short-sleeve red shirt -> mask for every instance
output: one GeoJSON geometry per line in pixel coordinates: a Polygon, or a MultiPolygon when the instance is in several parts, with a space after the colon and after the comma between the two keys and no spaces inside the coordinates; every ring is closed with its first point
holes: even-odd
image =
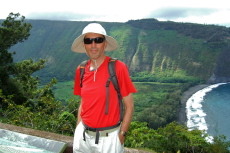
{"type": "MultiPolygon", "coordinates": [[[[117,124],[119,120],[120,116],[119,104],[116,90],[115,89],[111,81],[109,87],[109,106],[108,115],[105,114],[106,94],[106,83],[109,77],[108,64],[110,57],[106,56],[106,58],[104,61],[96,71],[90,71],[89,67],[91,62],[89,61],[86,66],[81,89],[80,84],[80,67],[76,68],[76,73],[74,87],[74,94],[81,96],[82,100],[82,110],[80,114],[83,122],[87,125],[93,128],[96,128],[112,126],[117,124]]],[[[131,93],[137,92],[130,78],[128,70],[126,65],[117,59],[116,64],[116,74],[118,81],[122,97],[128,96],[131,93]]]]}

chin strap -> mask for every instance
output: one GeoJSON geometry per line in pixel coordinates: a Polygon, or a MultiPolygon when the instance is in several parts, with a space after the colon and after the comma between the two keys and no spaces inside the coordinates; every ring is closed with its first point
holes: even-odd
{"type": "Polygon", "coordinates": [[[96,59],[93,59],[94,63],[95,63],[96,69],[94,71],[94,83],[96,80],[96,75],[98,67],[96,59]]]}

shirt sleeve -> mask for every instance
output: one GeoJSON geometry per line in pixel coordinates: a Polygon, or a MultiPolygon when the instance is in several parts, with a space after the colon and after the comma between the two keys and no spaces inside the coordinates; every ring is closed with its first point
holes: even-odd
{"type": "Polygon", "coordinates": [[[76,70],[74,82],[74,95],[78,95],[81,96],[80,80],[80,66],[78,66],[76,70]]]}
{"type": "Polygon", "coordinates": [[[118,60],[117,59],[116,66],[116,73],[120,90],[122,97],[128,96],[131,93],[136,93],[137,91],[133,83],[132,82],[132,81],[129,74],[128,67],[122,62],[118,60]]]}

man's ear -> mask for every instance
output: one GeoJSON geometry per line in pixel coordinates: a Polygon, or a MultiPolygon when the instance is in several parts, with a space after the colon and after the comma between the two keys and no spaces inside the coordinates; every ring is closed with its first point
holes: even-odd
{"type": "Polygon", "coordinates": [[[105,41],[104,49],[106,49],[107,45],[107,43],[109,42],[105,41]]]}

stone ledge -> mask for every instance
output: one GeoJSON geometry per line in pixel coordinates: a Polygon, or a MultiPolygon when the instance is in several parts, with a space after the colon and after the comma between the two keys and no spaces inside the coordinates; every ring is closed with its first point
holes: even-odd
{"type": "Polygon", "coordinates": [[[25,134],[39,137],[48,139],[58,141],[63,142],[67,144],[67,146],[64,152],[65,153],[72,153],[72,147],[73,137],[57,134],[43,131],[31,129],[29,128],[21,127],[13,125],[8,124],[0,123],[0,128],[3,129],[12,131],[25,134]]]}

